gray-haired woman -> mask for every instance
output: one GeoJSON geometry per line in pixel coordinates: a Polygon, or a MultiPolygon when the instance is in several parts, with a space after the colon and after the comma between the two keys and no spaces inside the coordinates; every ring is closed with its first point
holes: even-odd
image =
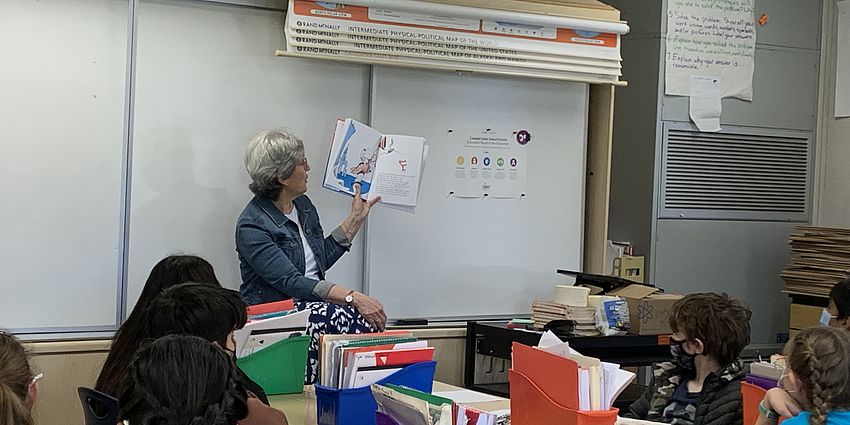
{"type": "Polygon", "coordinates": [[[318,341],[319,334],[358,333],[384,330],[387,317],[382,306],[377,300],[333,282],[325,280],[325,272],[347,251],[371,208],[378,199],[368,202],[361,199],[359,185],[355,185],[355,194],[349,216],[328,237],[324,235],[316,209],[307,196],[307,173],[310,167],[305,157],[303,141],[287,129],[262,131],[249,142],[244,158],[246,169],[251,178],[250,189],[255,195],[242,212],[236,224],[236,249],[238,253],[242,283],[240,291],[246,304],[250,305],[295,298],[298,310],[311,309],[308,333],[312,335],[306,381],[311,384],[316,381],[318,341]]]}

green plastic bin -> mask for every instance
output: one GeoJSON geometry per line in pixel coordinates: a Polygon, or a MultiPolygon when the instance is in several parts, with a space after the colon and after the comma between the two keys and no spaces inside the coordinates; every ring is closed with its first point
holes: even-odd
{"type": "Polygon", "coordinates": [[[308,348],[310,340],[310,336],[305,336],[292,337],[275,343],[268,347],[237,360],[237,364],[241,370],[261,387],[269,395],[302,393],[304,385],[308,348]]]}

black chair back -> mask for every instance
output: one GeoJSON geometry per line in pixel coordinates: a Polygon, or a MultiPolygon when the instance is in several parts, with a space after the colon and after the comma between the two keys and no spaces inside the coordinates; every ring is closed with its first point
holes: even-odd
{"type": "Polygon", "coordinates": [[[78,387],[78,393],[84,414],[86,425],[116,425],[119,411],[118,399],[94,389],[84,387],[78,387]]]}

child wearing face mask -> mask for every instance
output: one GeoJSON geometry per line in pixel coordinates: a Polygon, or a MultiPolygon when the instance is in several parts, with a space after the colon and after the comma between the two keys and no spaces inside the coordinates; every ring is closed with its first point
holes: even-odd
{"type": "Polygon", "coordinates": [[[823,310],[820,321],[821,325],[834,327],[850,331],[850,279],[845,279],[834,286],[830,292],[829,304],[827,308],[823,310]]]}
{"type": "Polygon", "coordinates": [[[681,425],[742,425],[743,420],[740,382],[745,376],[740,353],[750,340],[750,309],[740,301],[731,299],[725,294],[703,293],[687,295],[673,305],[669,320],[673,334],[670,341],[672,361],[658,364],[653,372],[653,382],[641,398],[632,404],[624,417],[681,425]]]}
{"type": "Polygon", "coordinates": [[[845,330],[829,327],[816,327],[802,331],[791,340],[785,349],[786,361],[786,370],[780,381],[780,388],[769,389],[759,407],[760,413],[757,425],[775,425],[780,416],[791,417],[782,424],[791,425],[850,425],[850,343],[850,335],[845,330]]]}

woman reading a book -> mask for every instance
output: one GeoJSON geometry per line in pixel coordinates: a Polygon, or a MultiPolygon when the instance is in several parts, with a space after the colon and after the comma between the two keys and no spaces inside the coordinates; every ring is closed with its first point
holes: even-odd
{"type": "Polygon", "coordinates": [[[380,198],[369,201],[361,200],[359,184],[356,184],[350,215],[326,238],[316,208],[306,195],[309,166],[305,156],[303,141],[287,129],[261,131],[249,143],[244,155],[245,167],[251,179],[249,188],[255,195],[239,216],[236,226],[236,248],[240,262],[242,282],[240,291],[246,304],[251,305],[295,298],[297,310],[311,310],[308,332],[312,337],[309,351],[306,381],[311,384],[317,380],[318,336],[322,334],[359,333],[384,330],[387,317],[380,302],[361,293],[325,279],[325,274],[351,246],[353,240],[372,207],[380,198]]]}

